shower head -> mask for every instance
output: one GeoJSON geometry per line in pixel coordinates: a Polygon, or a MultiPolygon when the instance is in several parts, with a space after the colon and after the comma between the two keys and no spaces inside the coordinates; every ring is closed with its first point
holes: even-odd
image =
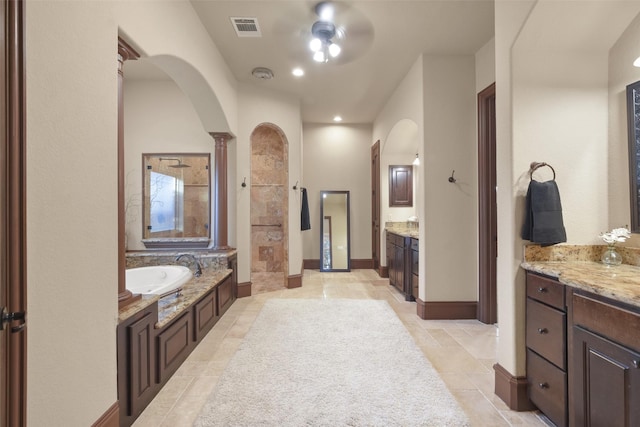
{"type": "Polygon", "coordinates": [[[182,163],[181,159],[177,158],[162,158],[162,157],[158,159],[162,161],[164,160],[167,161],[176,161],[179,163],[176,165],[169,165],[169,167],[174,168],[186,168],[191,167],[190,165],[182,163]]]}

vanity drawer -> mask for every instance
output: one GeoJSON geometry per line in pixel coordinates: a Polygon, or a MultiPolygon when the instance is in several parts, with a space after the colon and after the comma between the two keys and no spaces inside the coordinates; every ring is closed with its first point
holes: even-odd
{"type": "Polygon", "coordinates": [[[564,286],[555,280],[528,272],[526,282],[527,296],[564,311],[565,309],[565,297],[564,286]]]}
{"type": "Polygon", "coordinates": [[[404,237],[393,233],[387,232],[387,242],[400,247],[404,247],[404,237]]]}
{"type": "Polygon", "coordinates": [[[416,252],[419,251],[419,240],[414,238],[412,238],[411,241],[411,250],[416,251],[416,252]]]}
{"type": "Polygon", "coordinates": [[[567,398],[567,374],[535,353],[528,349],[527,352],[527,374],[528,384],[527,384],[529,399],[552,421],[558,426],[567,426],[566,402],[567,398]]]}
{"type": "Polygon", "coordinates": [[[545,358],[561,369],[566,370],[566,315],[565,313],[540,303],[530,298],[527,298],[526,341],[526,346],[545,358]]]}

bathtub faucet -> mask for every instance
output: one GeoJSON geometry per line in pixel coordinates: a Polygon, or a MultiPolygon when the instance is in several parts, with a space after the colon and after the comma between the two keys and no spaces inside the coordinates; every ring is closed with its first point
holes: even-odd
{"type": "Polygon", "coordinates": [[[194,255],[184,253],[186,254],[181,254],[176,257],[175,262],[179,262],[182,258],[187,258],[192,260],[195,266],[196,271],[195,271],[194,275],[195,277],[199,277],[202,275],[202,271],[201,266],[197,259],[194,255]]]}

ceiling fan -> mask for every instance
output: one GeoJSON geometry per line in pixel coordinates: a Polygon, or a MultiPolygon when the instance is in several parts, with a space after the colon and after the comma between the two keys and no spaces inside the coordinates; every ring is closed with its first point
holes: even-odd
{"type": "Polygon", "coordinates": [[[362,12],[348,3],[341,1],[322,1],[309,8],[308,3],[304,2],[297,3],[297,5],[307,5],[299,9],[291,9],[276,22],[276,33],[283,38],[288,46],[290,54],[297,59],[312,59],[320,64],[330,61],[337,64],[344,64],[350,62],[364,54],[372,44],[374,37],[374,29],[372,24],[362,12]]]}

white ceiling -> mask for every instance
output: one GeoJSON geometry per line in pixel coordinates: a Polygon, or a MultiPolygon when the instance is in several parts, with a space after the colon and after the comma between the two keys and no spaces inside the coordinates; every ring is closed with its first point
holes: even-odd
{"type": "MultiPolygon", "coordinates": [[[[477,0],[375,0],[336,2],[335,26],[344,27],[346,36],[340,43],[344,49],[337,60],[321,63],[313,62],[308,45],[311,27],[317,17],[314,10],[318,1],[299,0],[189,0],[236,78],[239,82],[268,88],[298,97],[301,101],[303,122],[329,123],[335,115],[341,115],[346,123],[372,123],[386,101],[421,54],[473,54],[494,36],[494,14],[493,1],[477,0]],[[229,17],[256,17],[263,37],[238,37],[229,17]],[[250,74],[255,67],[267,67],[273,71],[275,77],[270,80],[258,80],[250,74]],[[290,73],[295,66],[305,69],[304,77],[295,77],[290,73]]],[[[127,78],[137,78],[153,70],[134,70],[126,69],[127,78]]],[[[145,69],[141,60],[135,68],[145,69]]],[[[161,78],[157,71],[154,78],[161,78]]]]}

